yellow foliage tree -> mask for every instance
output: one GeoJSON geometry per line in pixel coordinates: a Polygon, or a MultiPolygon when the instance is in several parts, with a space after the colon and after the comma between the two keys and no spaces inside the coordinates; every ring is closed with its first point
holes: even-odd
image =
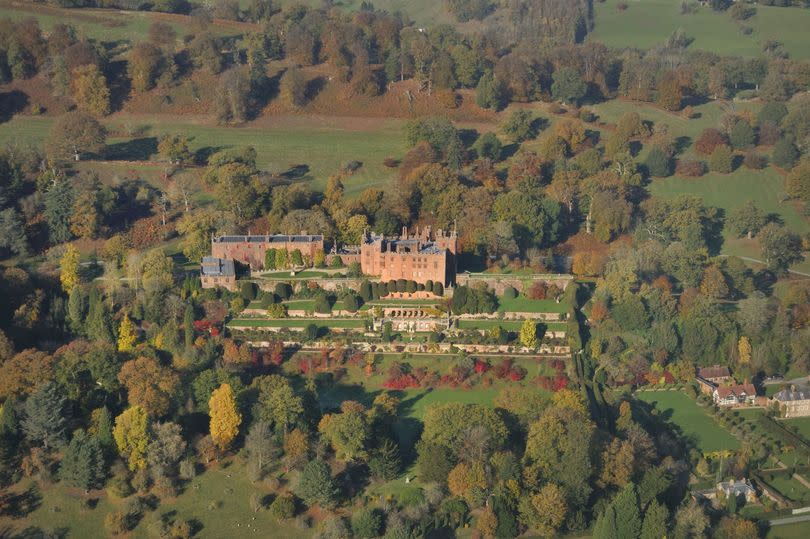
{"type": "Polygon", "coordinates": [[[741,336],[738,343],[739,358],[740,364],[747,364],[751,362],[752,347],[749,338],[746,336],[741,336]]]}
{"type": "Polygon", "coordinates": [[[538,344],[537,331],[536,323],[530,319],[525,319],[521,327],[519,337],[522,344],[528,348],[536,348],[538,344]]]}
{"type": "Polygon", "coordinates": [[[136,341],[135,328],[127,313],[125,314],[119,326],[118,339],[118,352],[130,352],[134,349],[134,345],[136,341]]]}
{"type": "Polygon", "coordinates": [[[89,64],[78,67],[73,70],[73,81],[72,86],[73,92],[73,96],[79,108],[89,113],[102,116],[110,113],[110,93],[106,79],[95,65],[89,64]]]}
{"type": "Polygon", "coordinates": [[[121,456],[127,460],[130,470],[134,471],[145,468],[146,463],[145,458],[148,442],[148,417],[146,411],[138,405],[126,410],[116,418],[113,430],[113,436],[121,456]]]}
{"type": "Polygon", "coordinates": [[[562,389],[553,394],[552,399],[553,405],[560,408],[569,408],[582,414],[587,415],[587,409],[581,394],[579,392],[568,389],[562,389]]]}
{"type": "Polygon", "coordinates": [[[230,385],[224,382],[219,388],[214,390],[209,401],[210,429],[212,438],[217,445],[221,450],[225,450],[229,446],[239,433],[239,427],[242,421],[242,416],[238,410],[234,393],[230,385]]]}
{"type": "Polygon", "coordinates": [[[474,489],[486,489],[487,485],[486,472],[481,462],[474,462],[469,464],[462,462],[452,469],[448,475],[448,488],[453,495],[461,496],[470,501],[474,493],[474,489]]]}
{"type": "Polygon", "coordinates": [[[79,269],[79,251],[72,245],[68,245],[65,252],[60,261],[60,281],[65,292],[69,295],[72,290],[79,282],[78,267],[79,269]]]}

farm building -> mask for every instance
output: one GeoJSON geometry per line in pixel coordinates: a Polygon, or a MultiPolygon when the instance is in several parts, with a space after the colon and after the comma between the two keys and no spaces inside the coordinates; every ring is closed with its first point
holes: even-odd
{"type": "Polygon", "coordinates": [[[795,386],[791,386],[778,392],[771,397],[771,402],[777,403],[781,412],[784,417],[789,418],[810,416],[810,388],[799,388],[795,386]]]}

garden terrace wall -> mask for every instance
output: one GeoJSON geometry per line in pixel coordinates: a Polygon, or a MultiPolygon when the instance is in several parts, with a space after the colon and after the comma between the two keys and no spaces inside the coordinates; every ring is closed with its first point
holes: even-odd
{"type": "MultiPolygon", "coordinates": [[[[393,353],[409,352],[414,353],[455,353],[458,349],[468,353],[522,355],[566,358],[570,357],[570,347],[559,345],[552,346],[546,345],[540,346],[538,350],[530,350],[526,348],[507,345],[492,345],[449,343],[386,343],[352,342],[350,346],[362,352],[393,353]]],[[[337,345],[345,346],[345,343],[324,340],[304,344],[294,341],[283,341],[283,346],[307,350],[318,350],[326,348],[332,348],[337,345]]],[[[265,348],[271,346],[271,341],[264,341],[248,340],[248,344],[254,347],[265,348]]],[[[245,328],[251,330],[267,328],[245,328]]]]}
{"type": "Polygon", "coordinates": [[[456,277],[456,282],[460,287],[461,285],[470,286],[483,282],[498,295],[502,295],[509,286],[519,291],[527,292],[532,284],[540,282],[550,285],[554,284],[563,291],[574,279],[573,275],[565,274],[544,274],[522,275],[495,274],[477,273],[459,273],[456,277]]]}

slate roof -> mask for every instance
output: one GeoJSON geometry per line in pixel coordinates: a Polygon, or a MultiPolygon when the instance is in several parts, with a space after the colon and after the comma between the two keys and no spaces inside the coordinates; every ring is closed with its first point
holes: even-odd
{"type": "Polygon", "coordinates": [[[773,399],[782,402],[805,400],[810,400],[810,389],[806,388],[802,388],[790,387],[782,390],[773,395],[773,399]]]}
{"type": "Polygon", "coordinates": [[[224,259],[208,256],[202,258],[201,269],[202,275],[211,276],[235,276],[235,269],[233,260],[229,259],[224,259]]]}

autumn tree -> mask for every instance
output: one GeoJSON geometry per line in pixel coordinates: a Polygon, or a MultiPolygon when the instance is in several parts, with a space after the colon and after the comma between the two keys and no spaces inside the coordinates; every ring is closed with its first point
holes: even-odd
{"type": "Polygon", "coordinates": [[[282,98],[289,106],[296,107],[300,107],[306,104],[307,82],[300,70],[294,67],[290,67],[284,73],[280,82],[280,94],[282,98]]]}
{"type": "Polygon", "coordinates": [[[126,362],[122,366],[117,378],[127,390],[129,403],[142,409],[152,417],[159,417],[165,415],[170,409],[175,392],[180,381],[178,376],[172,369],[162,366],[156,359],[142,356],[126,362]]]}
{"type": "Polygon", "coordinates": [[[235,396],[230,385],[224,382],[218,389],[214,390],[209,401],[210,430],[213,440],[221,450],[227,449],[239,433],[239,427],[242,421],[242,416],[238,409],[235,396]]]}
{"type": "Polygon", "coordinates": [[[749,364],[751,360],[752,348],[750,340],[747,336],[744,335],[739,338],[738,342],[738,346],[739,362],[742,364],[749,364]]]}
{"type": "Polygon", "coordinates": [[[125,411],[115,419],[115,425],[113,429],[113,437],[120,454],[127,462],[130,470],[134,471],[142,469],[146,466],[146,454],[148,443],[148,416],[145,410],[139,406],[133,406],[125,411]]]}
{"type": "Polygon", "coordinates": [[[683,92],[680,80],[676,73],[668,70],[658,83],[658,97],[657,101],[658,105],[667,110],[672,111],[676,111],[680,110],[683,98],[683,92]]]}
{"type": "Polygon", "coordinates": [[[731,149],[728,145],[723,144],[716,147],[711,154],[709,160],[709,167],[711,171],[725,174],[733,171],[733,162],[734,156],[731,149]]]}
{"type": "Polygon", "coordinates": [[[70,243],[67,247],[60,261],[60,280],[63,290],[69,295],[74,287],[78,285],[80,281],[78,272],[79,266],[79,253],[75,246],[70,243]]]}
{"type": "Polygon", "coordinates": [[[537,328],[536,323],[530,319],[525,319],[521,326],[519,337],[521,344],[527,348],[534,349],[538,347],[537,328]]]}
{"type": "Polygon", "coordinates": [[[105,148],[106,134],[104,128],[92,115],[82,111],[72,111],[59,116],[53,123],[46,141],[46,148],[49,155],[56,159],[79,161],[82,156],[88,153],[99,153],[105,148]]]}
{"type": "Polygon", "coordinates": [[[722,299],[728,296],[729,290],[725,277],[722,272],[717,266],[711,265],[704,270],[703,277],[700,287],[701,292],[706,296],[715,299],[722,299]]]}
{"type": "Polygon", "coordinates": [[[351,401],[344,401],[341,406],[341,414],[326,414],[319,423],[318,429],[326,440],[328,440],[335,451],[338,459],[349,461],[368,458],[367,446],[371,432],[370,425],[364,409],[361,404],[351,401]]]}
{"type": "Polygon", "coordinates": [[[145,92],[155,87],[158,80],[164,73],[170,70],[173,66],[170,59],[160,47],[148,42],[142,42],[134,46],[130,54],[127,67],[129,76],[132,82],[132,86],[135,91],[139,93],[145,92]]]}
{"type": "Polygon", "coordinates": [[[78,105],[79,109],[98,116],[103,116],[110,113],[110,93],[106,79],[96,65],[88,64],[76,68],[73,72],[73,77],[72,86],[74,99],[78,105]]]}
{"type": "Polygon", "coordinates": [[[161,137],[158,143],[158,154],[165,159],[171,164],[181,165],[192,161],[193,156],[189,149],[189,140],[187,136],[176,134],[166,135],[161,137]]]}
{"type": "Polygon", "coordinates": [[[521,520],[524,524],[538,532],[542,536],[554,536],[563,524],[568,510],[568,506],[563,490],[553,483],[549,483],[543,487],[535,494],[522,498],[519,505],[519,509],[521,520]]]}
{"type": "Polygon", "coordinates": [[[218,122],[222,124],[239,124],[245,122],[248,118],[250,109],[251,91],[249,76],[244,68],[233,68],[221,75],[216,91],[216,114],[218,122]]]}
{"type": "Polygon", "coordinates": [[[134,325],[129,317],[128,313],[125,313],[119,326],[117,347],[119,352],[131,352],[134,348],[136,337],[134,325]]]}
{"type": "Polygon", "coordinates": [[[53,378],[54,366],[54,358],[45,352],[30,347],[14,355],[0,363],[0,396],[7,399],[28,394],[53,378]]]}

